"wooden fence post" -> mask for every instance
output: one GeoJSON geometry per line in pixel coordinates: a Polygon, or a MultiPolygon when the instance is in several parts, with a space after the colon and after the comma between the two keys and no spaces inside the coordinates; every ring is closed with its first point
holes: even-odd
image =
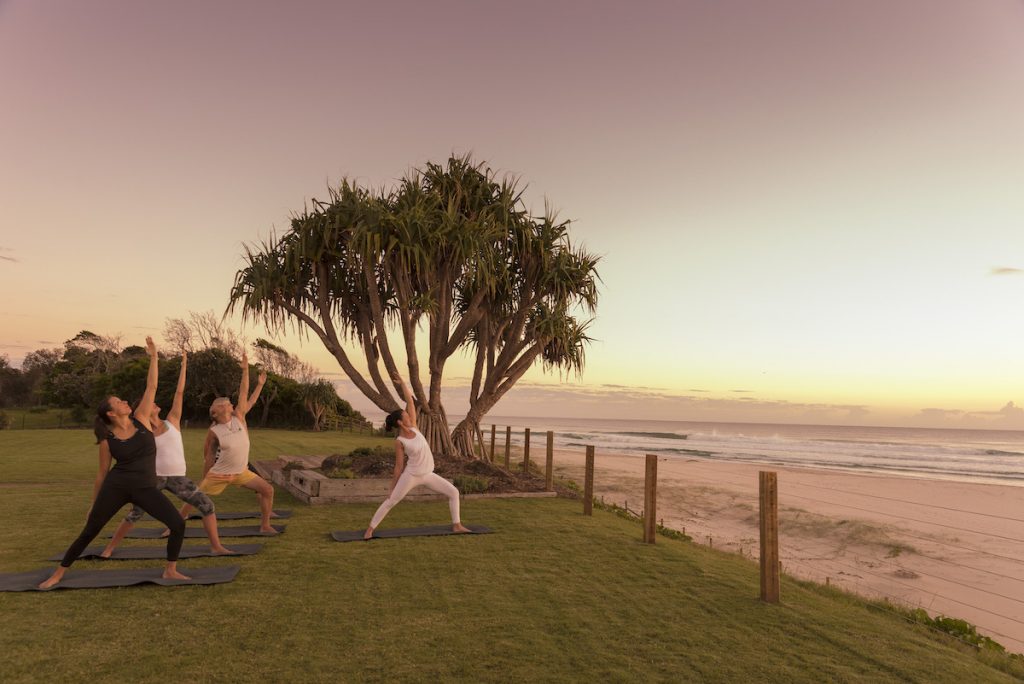
{"type": "Polygon", "coordinates": [[[506,426],[506,437],[504,459],[504,466],[506,470],[510,470],[510,453],[511,431],[511,426],[506,426]]]}
{"type": "Polygon", "coordinates": [[[546,491],[553,491],[553,451],[554,431],[547,431],[546,456],[545,478],[546,482],[545,487],[546,491]]]}
{"type": "Polygon", "coordinates": [[[760,471],[759,476],[760,514],[760,600],[770,603],[778,603],[780,599],[779,555],[778,542],[777,472],[760,471]]]}
{"type": "Polygon", "coordinates": [[[584,515],[588,516],[592,515],[593,503],[594,467],[594,458],[595,448],[592,446],[586,446],[584,496],[584,515]]]}
{"type": "Polygon", "coordinates": [[[656,536],[656,500],[657,478],[657,455],[646,454],[645,482],[644,517],[644,529],[643,542],[654,545],[656,536]]]}
{"type": "Polygon", "coordinates": [[[525,428],[523,465],[522,463],[524,473],[529,473],[530,440],[530,428],[525,428]]]}
{"type": "Polygon", "coordinates": [[[490,462],[493,463],[495,459],[495,453],[496,431],[496,427],[493,423],[491,427],[490,448],[490,462]]]}

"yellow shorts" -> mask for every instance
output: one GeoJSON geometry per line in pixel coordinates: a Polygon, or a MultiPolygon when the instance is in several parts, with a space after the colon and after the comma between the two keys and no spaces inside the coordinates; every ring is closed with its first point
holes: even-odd
{"type": "Polygon", "coordinates": [[[222,493],[228,485],[244,486],[259,476],[247,469],[243,472],[231,475],[226,475],[208,474],[199,485],[198,489],[202,492],[211,495],[216,495],[222,493]]]}

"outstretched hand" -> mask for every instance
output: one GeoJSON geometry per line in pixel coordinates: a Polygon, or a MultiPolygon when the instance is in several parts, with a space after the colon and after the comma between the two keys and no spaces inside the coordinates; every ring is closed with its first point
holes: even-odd
{"type": "Polygon", "coordinates": [[[243,352],[241,358],[239,362],[240,367],[243,371],[247,371],[249,366],[248,358],[247,356],[247,352],[243,352]]]}
{"type": "Polygon", "coordinates": [[[258,377],[258,383],[262,385],[266,382],[267,378],[267,374],[266,370],[261,370],[258,377]]]}
{"type": "Polygon", "coordinates": [[[146,350],[149,356],[156,356],[157,352],[156,346],[151,336],[146,336],[146,350]]]}

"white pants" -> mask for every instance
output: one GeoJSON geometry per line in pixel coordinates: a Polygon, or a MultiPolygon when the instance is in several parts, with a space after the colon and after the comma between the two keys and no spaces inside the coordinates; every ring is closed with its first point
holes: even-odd
{"type": "Polygon", "coordinates": [[[407,470],[402,473],[389,497],[378,508],[370,523],[370,527],[376,528],[392,508],[396,505],[415,487],[421,485],[448,497],[452,523],[457,525],[460,521],[460,494],[456,487],[450,482],[433,472],[418,475],[410,474],[407,470]]]}

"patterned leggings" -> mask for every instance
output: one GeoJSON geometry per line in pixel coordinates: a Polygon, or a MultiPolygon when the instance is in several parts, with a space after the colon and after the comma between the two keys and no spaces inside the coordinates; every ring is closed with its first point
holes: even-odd
{"type": "MultiPolygon", "coordinates": [[[[157,489],[168,491],[181,500],[195,507],[203,517],[214,513],[215,509],[214,504],[209,496],[199,490],[196,484],[186,476],[157,477],[157,489]]],[[[144,512],[138,505],[134,505],[124,520],[134,525],[143,517],[144,512]]]]}

